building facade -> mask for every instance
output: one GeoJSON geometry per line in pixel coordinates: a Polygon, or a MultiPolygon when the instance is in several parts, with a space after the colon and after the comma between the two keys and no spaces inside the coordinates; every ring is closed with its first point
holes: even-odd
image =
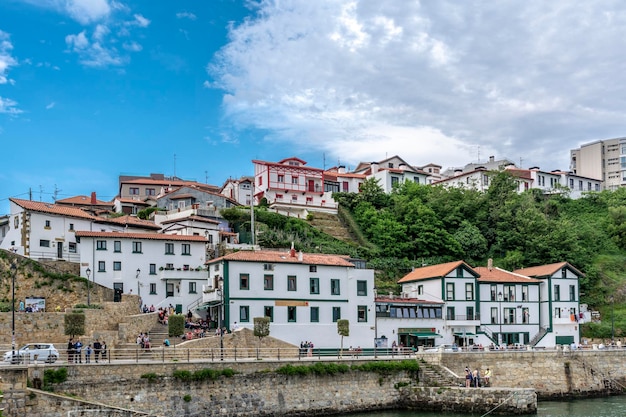
{"type": "Polygon", "coordinates": [[[570,170],[573,174],[602,181],[601,189],[614,190],[622,186],[626,185],[626,137],[616,138],[596,141],[581,145],[580,148],[570,150],[570,170]]]}

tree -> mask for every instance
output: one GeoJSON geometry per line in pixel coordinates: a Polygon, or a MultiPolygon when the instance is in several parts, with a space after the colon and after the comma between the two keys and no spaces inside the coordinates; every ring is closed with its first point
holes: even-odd
{"type": "Polygon", "coordinates": [[[343,350],[343,337],[345,336],[349,336],[349,320],[345,319],[339,319],[337,322],[337,329],[338,333],[341,337],[341,345],[340,356],[342,356],[343,350]]]}
{"type": "Polygon", "coordinates": [[[83,335],[85,332],[85,316],[84,312],[80,311],[73,311],[73,312],[65,314],[64,333],[65,335],[69,335],[73,338],[77,335],[83,335]]]}
{"type": "Polygon", "coordinates": [[[269,336],[270,332],[270,317],[256,317],[253,319],[254,323],[254,336],[259,337],[259,345],[263,338],[269,336]]]}
{"type": "Polygon", "coordinates": [[[168,337],[178,337],[184,334],[184,323],[185,319],[182,314],[173,314],[168,319],[168,337]]]}

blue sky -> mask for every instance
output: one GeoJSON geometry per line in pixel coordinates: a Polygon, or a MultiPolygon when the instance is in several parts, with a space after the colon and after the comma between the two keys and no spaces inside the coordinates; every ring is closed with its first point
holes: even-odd
{"type": "Polygon", "coordinates": [[[114,198],[119,174],[145,175],[154,172],[221,185],[226,178],[252,174],[252,159],[276,160],[296,155],[317,168],[341,163],[350,167],[397,154],[416,166],[432,162],[448,167],[486,159],[492,155],[548,170],[569,168],[569,149],[594,140],[624,136],[626,71],[623,55],[626,32],[626,5],[619,1],[434,1],[324,0],[278,1],[190,0],[168,1],[139,0],[3,0],[0,4],[0,141],[4,149],[0,174],[0,213],[8,213],[8,197],[27,198],[31,188],[35,200],[51,201],[56,187],[59,199],[95,191],[102,200],[114,198]]]}

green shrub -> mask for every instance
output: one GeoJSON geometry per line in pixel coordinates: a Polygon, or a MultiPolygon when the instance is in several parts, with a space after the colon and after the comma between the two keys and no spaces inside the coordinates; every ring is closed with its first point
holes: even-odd
{"type": "Polygon", "coordinates": [[[182,381],[191,381],[192,377],[192,375],[190,371],[186,370],[174,370],[172,376],[176,379],[178,379],[182,381]]]}
{"type": "Polygon", "coordinates": [[[191,395],[188,394],[184,396],[183,399],[186,402],[190,402],[192,398],[191,395]]]}
{"type": "Polygon", "coordinates": [[[159,378],[159,376],[155,373],[145,373],[147,374],[142,374],[141,377],[142,379],[146,379],[150,382],[152,382],[159,378]]]}
{"type": "Polygon", "coordinates": [[[184,321],[185,319],[183,315],[179,314],[175,314],[168,317],[168,337],[178,337],[184,334],[185,330],[184,325],[184,321]]]}

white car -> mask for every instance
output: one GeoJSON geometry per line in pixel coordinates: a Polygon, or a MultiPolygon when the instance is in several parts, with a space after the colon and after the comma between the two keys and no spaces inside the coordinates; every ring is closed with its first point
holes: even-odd
{"type": "Polygon", "coordinates": [[[4,362],[9,362],[14,364],[19,363],[32,363],[36,360],[41,362],[54,363],[59,357],[59,353],[52,343],[30,343],[14,351],[9,351],[4,354],[4,362]]]}
{"type": "Polygon", "coordinates": [[[455,344],[442,344],[431,348],[425,349],[425,352],[456,352],[459,350],[457,345],[455,344]]]}

